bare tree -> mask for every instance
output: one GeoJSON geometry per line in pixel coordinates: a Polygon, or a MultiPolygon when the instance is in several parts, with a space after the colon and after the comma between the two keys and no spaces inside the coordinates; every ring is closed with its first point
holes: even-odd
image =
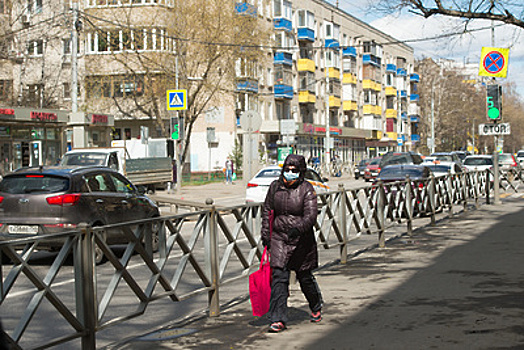
{"type": "Polygon", "coordinates": [[[420,0],[371,0],[375,7],[390,12],[404,9],[408,9],[409,11],[427,18],[437,15],[441,15],[463,19],[467,22],[476,19],[484,19],[498,21],[508,24],[524,28],[524,21],[522,15],[522,5],[512,0],[461,0],[453,1],[431,0],[426,1],[420,0]]]}

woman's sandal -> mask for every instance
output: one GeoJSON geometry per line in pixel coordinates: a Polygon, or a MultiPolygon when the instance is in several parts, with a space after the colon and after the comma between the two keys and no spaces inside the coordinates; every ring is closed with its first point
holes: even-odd
{"type": "Polygon", "coordinates": [[[281,332],[287,328],[283,322],[275,322],[271,324],[269,330],[267,330],[271,333],[277,333],[281,332]]]}

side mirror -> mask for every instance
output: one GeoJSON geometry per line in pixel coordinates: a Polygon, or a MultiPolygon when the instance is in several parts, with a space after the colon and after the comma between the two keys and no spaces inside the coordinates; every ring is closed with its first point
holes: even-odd
{"type": "Polygon", "coordinates": [[[137,188],[139,194],[143,195],[147,193],[147,187],[142,185],[138,185],[137,188]]]}
{"type": "Polygon", "coordinates": [[[322,180],[324,182],[328,182],[329,180],[329,178],[325,177],[323,177],[322,180]]]}

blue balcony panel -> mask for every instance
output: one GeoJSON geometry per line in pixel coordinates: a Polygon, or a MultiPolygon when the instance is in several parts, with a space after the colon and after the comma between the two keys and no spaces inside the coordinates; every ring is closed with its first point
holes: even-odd
{"type": "Polygon", "coordinates": [[[325,39],[325,48],[333,48],[331,49],[339,48],[340,46],[339,42],[337,40],[333,39],[325,39]]]}
{"type": "Polygon", "coordinates": [[[407,73],[405,69],[403,68],[398,68],[397,71],[397,76],[404,77],[408,76],[407,75],[407,73]]]}
{"type": "Polygon", "coordinates": [[[420,80],[419,75],[417,74],[411,74],[410,77],[410,81],[413,82],[417,82],[417,84],[420,80]]]}
{"type": "Polygon", "coordinates": [[[412,134],[411,137],[411,141],[414,142],[419,142],[420,140],[420,135],[416,134],[412,134]]]}
{"type": "Polygon", "coordinates": [[[410,97],[410,101],[413,102],[418,102],[419,100],[419,95],[417,94],[411,94],[410,97]]]}
{"type": "Polygon", "coordinates": [[[290,20],[283,18],[275,18],[273,21],[275,30],[283,30],[289,32],[293,31],[292,30],[292,23],[290,20]]]}
{"type": "Polygon", "coordinates": [[[297,36],[298,40],[305,40],[313,42],[315,41],[315,33],[313,29],[307,28],[298,28],[297,36]]]}
{"type": "Polygon", "coordinates": [[[243,80],[245,81],[241,81],[237,82],[237,91],[241,91],[258,93],[258,83],[255,81],[247,80],[243,80]]]}
{"type": "Polygon", "coordinates": [[[407,113],[405,112],[401,112],[401,116],[402,120],[407,120],[407,113]]]}
{"type": "Polygon", "coordinates": [[[386,72],[389,73],[394,73],[396,74],[397,72],[396,65],[392,64],[387,64],[386,67],[386,72]]]}
{"type": "Polygon", "coordinates": [[[407,91],[405,90],[400,90],[399,94],[401,98],[407,98],[407,91]]]}
{"type": "Polygon", "coordinates": [[[274,58],[274,64],[282,64],[292,66],[293,64],[293,56],[291,53],[283,52],[276,52],[274,58]]]}
{"type": "Polygon", "coordinates": [[[293,91],[293,87],[289,85],[284,85],[278,84],[280,85],[274,85],[274,97],[277,98],[293,99],[293,95],[294,95],[293,91]]]}
{"type": "Polygon", "coordinates": [[[418,116],[412,116],[414,115],[410,116],[410,122],[412,123],[416,123],[420,122],[420,117],[418,116]]]}
{"type": "Polygon", "coordinates": [[[363,64],[370,64],[374,65],[378,67],[380,66],[381,62],[380,58],[370,54],[364,54],[363,57],[363,64]]]}
{"type": "Polygon", "coordinates": [[[237,14],[250,16],[255,17],[257,16],[257,7],[251,4],[242,2],[244,3],[236,3],[235,6],[235,10],[237,14]]]}
{"type": "Polygon", "coordinates": [[[343,56],[346,56],[357,57],[357,51],[355,47],[345,47],[343,50],[343,56]]]}

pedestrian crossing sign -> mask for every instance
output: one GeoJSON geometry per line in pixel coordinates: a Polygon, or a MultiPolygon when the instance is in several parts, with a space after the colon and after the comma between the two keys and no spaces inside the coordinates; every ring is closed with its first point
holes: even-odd
{"type": "Polygon", "coordinates": [[[185,90],[167,90],[167,110],[186,110],[187,108],[187,91],[185,90]]]}

